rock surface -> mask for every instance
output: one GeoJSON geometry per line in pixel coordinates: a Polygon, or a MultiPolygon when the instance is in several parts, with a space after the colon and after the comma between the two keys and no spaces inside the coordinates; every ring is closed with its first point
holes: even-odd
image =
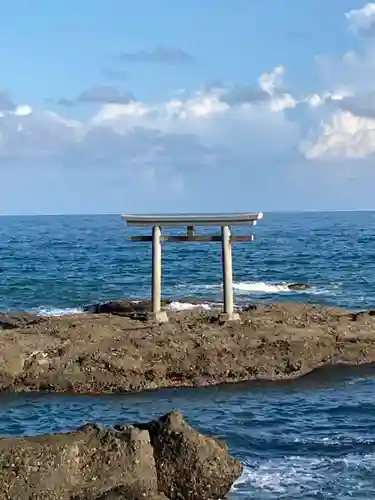
{"type": "Polygon", "coordinates": [[[25,312],[21,312],[19,313],[0,313],[0,329],[11,329],[18,328],[30,325],[38,324],[43,322],[43,318],[37,315],[25,312]]]}
{"type": "Polygon", "coordinates": [[[312,287],[309,286],[311,285],[300,283],[293,283],[287,285],[287,288],[292,291],[299,291],[306,290],[312,287]]]}
{"type": "MultiPolygon", "coordinates": [[[[89,312],[95,314],[110,314],[115,315],[124,316],[137,319],[138,314],[141,318],[145,314],[151,310],[151,301],[140,301],[118,300],[99,303],[85,306],[84,309],[85,312],[89,312]]],[[[166,306],[171,302],[164,300],[162,302],[162,306],[166,306]]]]}
{"type": "Polygon", "coordinates": [[[198,433],[184,421],[181,414],[173,413],[149,424],[137,426],[148,431],[153,449],[159,485],[160,490],[169,498],[176,500],[183,498],[194,500],[211,499],[222,499],[229,490],[233,483],[242,473],[242,468],[240,464],[232,459],[228,459],[228,450],[226,444],[212,438],[208,438],[198,433]]]}
{"type": "Polygon", "coordinates": [[[274,380],[298,377],[325,365],[345,364],[356,365],[375,362],[375,317],[374,310],[355,313],[337,308],[291,303],[280,303],[267,305],[253,305],[241,313],[242,323],[227,324],[220,322],[218,312],[198,311],[169,313],[170,322],[162,325],[111,314],[84,314],[54,318],[44,318],[29,322],[20,322],[13,328],[0,330],[0,391],[126,392],[168,387],[205,386],[258,379],[274,380]]]}
{"type": "Polygon", "coordinates": [[[187,424],[180,413],[171,413],[154,422],[130,426],[125,425],[107,429],[94,425],[87,425],[67,434],[21,438],[0,438],[0,499],[29,500],[145,500],[211,500],[222,499],[242,472],[242,465],[228,454],[226,445],[201,434],[187,424]]]}

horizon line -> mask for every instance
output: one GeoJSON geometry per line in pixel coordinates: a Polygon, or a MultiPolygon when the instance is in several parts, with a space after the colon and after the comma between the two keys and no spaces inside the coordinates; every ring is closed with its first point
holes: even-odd
{"type": "MultiPolygon", "coordinates": [[[[62,216],[66,217],[87,216],[117,216],[121,217],[125,212],[105,212],[73,213],[53,212],[51,213],[18,213],[0,214],[0,217],[45,217],[62,216]]],[[[286,210],[280,209],[268,210],[262,210],[262,214],[285,213],[316,213],[339,212],[375,212],[375,208],[339,209],[325,208],[327,209],[292,209],[286,210]]],[[[135,215],[142,215],[144,212],[134,212],[135,215]]],[[[193,212],[178,212],[181,214],[190,214],[193,212]]],[[[177,212],[165,212],[168,214],[176,214],[177,212]]],[[[244,211],[236,211],[232,213],[241,213],[244,211]]],[[[213,214],[217,212],[209,212],[213,214]]]]}

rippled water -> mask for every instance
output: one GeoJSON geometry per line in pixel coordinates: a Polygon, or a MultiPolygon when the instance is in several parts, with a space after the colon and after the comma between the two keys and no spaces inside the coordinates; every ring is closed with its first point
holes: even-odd
{"type": "Polygon", "coordinates": [[[202,431],[226,439],[234,455],[243,461],[245,468],[244,474],[234,487],[231,499],[277,499],[373,499],[375,495],[375,406],[374,396],[375,384],[373,369],[359,377],[356,373],[346,377],[317,379],[274,385],[255,384],[205,389],[165,390],[144,394],[116,396],[79,396],[29,395],[3,396],[0,400],[0,430],[3,435],[38,434],[72,429],[88,421],[99,422],[110,425],[121,422],[146,421],[175,408],[183,411],[188,420],[202,431]]]}
{"type": "MultiPolygon", "coordinates": [[[[168,390],[138,395],[95,396],[13,395],[0,397],[0,435],[35,434],[68,430],[88,421],[99,421],[106,424],[149,419],[173,409],[181,409],[191,422],[205,432],[227,439],[231,452],[245,463],[245,473],[232,492],[232,499],[374,499],[375,493],[375,369],[368,368],[334,376],[326,373],[318,379],[309,377],[294,383],[252,384],[205,389],[168,390]]],[[[127,239],[129,233],[118,216],[62,217],[0,217],[0,308],[34,310],[57,314],[100,300],[125,297],[144,298],[148,296],[150,283],[150,249],[148,245],[131,244],[127,239]]],[[[359,309],[375,305],[375,213],[371,212],[341,213],[267,214],[254,231],[257,237],[256,243],[237,245],[234,249],[234,271],[237,302],[263,300],[296,300],[325,303],[359,309]],[[288,292],[282,283],[310,283],[311,289],[301,293],[288,292]]],[[[202,301],[221,300],[220,246],[216,245],[164,245],[164,295],[181,300],[189,296],[199,297],[202,301]]]]}
{"type": "MultiPolygon", "coordinates": [[[[147,298],[150,292],[151,250],[149,244],[136,244],[128,241],[129,232],[119,216],[47,216],[43,217],[0,217],[0,309],[42,309],[50,311],[77,307],[100,300],[128,297],[147,298]]],[[[375,305],[375,212],[325,212],[319,213],[285,214],[267,213],[257,227],[248,229],[256,235],[256,242],[235,245],[233,250],[235,290],[238,301],[261,300],[298,300],[320,302],[362,308],[375,305]],[[274,284],[297,282],[310,283],[313,288],[303,293],[286,292],[284,288],[274,284]]],[[[196,297],[209,300],[221,300],[221,267],[220,244],[165,244],[163,254],[164,296],[173,298],[196,297]]]]}

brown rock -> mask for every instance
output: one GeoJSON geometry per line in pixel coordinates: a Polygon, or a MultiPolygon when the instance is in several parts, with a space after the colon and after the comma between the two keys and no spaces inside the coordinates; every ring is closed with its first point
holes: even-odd
{"type": "Polygon", "coordinates": [[[185,423],[181,415],[170,414],[155,422],[136,427],[122,426],[115,429],[104,429],[95,425],[87,425],[71,433],[48,436],[0,439],[0,499],[34,500],[113,500],[117,499],[138,500],[193,499],[216,499],[218,492],[226,494],[241,472],[241,465],[228,455],[225,448],[219,445],[211,438],[203,436],[185,423]],[[153,438],[151,443],[148,428],[157,429],[160,421],[166,430],[165,423],[169,422],[170,433],[164,440],[153,438]],[[189,461],[184,466],[186,477],[177,478],[172,462],[181,463],[182,457],[189,461]],[[174,473],[171,477],[171,488],[167,484],[161,460],[164,456],[169,472],[174,473]],[[157,451],[153,446],[153,442],[157,443],[157,451]],[[189,467],[197,468],[189,473],[189,467]]]}
{"type": "Polygon", "coordinates": [[[171,413],[154,422],[138,426],[149,431],[154,452],[160,490],[162,490],[169,499],[176,500],[182,498],[186,500],[201,500],[205,498],[212,500],[216,500],[224,498],[234,482],[242,473],[242,465],[237,461],[229,457],[227,446],[213,438],[208,438],[199,433],[186,423],[180,413],[171,413]]]}
{"type": "MultiPolygon", "coordinates": [[[[119,300],[111,301],[89,305],[84,307],[84,312],[90,312],[96,314],[108,314],[131,317],[138,314],[144,314],[151,311],[151,301],[139,301],[119,300]]],[[[169,301],[162,301],[162,305],[168,305],[169,301]]]]}
{"type": "Polygon", "coordinates": [[[169,323],[159,325],[154,322],[139,321],[115,314],[84,314],[44,319],[40,322],[25,322],[23,326],[3,331],[0,337],[0,391],[40,391],[97,393],[102,392],[129,392],[168,387],[205,386],[265,379],[270,380],[300,377],[325,365],[358,365],[375,363],[375,316],[372,312],[358,315],[356,322],[347,310],[310,304],[278,303],[274,304],[258,304],[256,308],[240,312],[241,322],[220,324],[217,311],[168,312],[169,323]]]}
{"type": "Polygon", "coordinates": [[[305,290],[311,288],[310,285],[301,283],[291,283],[293,284],[288,284],[287,287],[290,290],[294,291],[298,291],[305,290]]]}
{"type": "MultiPolygon", "coordinates": [[[[92,495],[76,496],[73,497],[69,500],[137,500],[139,497],[138,492],[133,490],[135,488],[125,486],[121,486],[112,489],[98,496],[93,497],[92,495]]],[[[147,500],[168,500],[164,494],[147,491],[144,494],[142,500],[147,498],[147,500]]]]}
{"type": "Polygon", "coordinates": [[[37,315],[25,312],[16,313],[18,312],[11,313],[0,313],[0,329],[8,329],[21,328],[26,326],[41,323],[45,319],[37,315]]]}

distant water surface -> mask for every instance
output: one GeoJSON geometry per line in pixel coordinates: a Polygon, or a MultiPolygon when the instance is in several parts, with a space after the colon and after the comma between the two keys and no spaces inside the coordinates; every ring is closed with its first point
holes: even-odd
{"type": "MultiPolygon", "coordinates": [[[[128,238],[131,233],[119,217],[120,216],[68,216],[0,217],[0,308],[38,310],[57,314],[96,301],[120,298],[148,298],[150,293],[151,253],[150,244],[131,243],[128,238]]],[[[310,212],[306,213],[267,213],[256,227],[241,230],[255,233],[256,242],[236,244],[233,250],[235,291],[238,304],[256,300],[296,300],[323,303],[361,309],[375,305],[375,212],[310,212]],[[309,283],[312,289],[302,292],[290,292],[282,283],[309,283]]],[[[177,300],[192,296],[204,300],[220,301],[222,280],[220,244],[165,244],[163,250],[163,296],[177,300]]],[[[147,228],[136,232],[150,232],[147,228]]]]}

